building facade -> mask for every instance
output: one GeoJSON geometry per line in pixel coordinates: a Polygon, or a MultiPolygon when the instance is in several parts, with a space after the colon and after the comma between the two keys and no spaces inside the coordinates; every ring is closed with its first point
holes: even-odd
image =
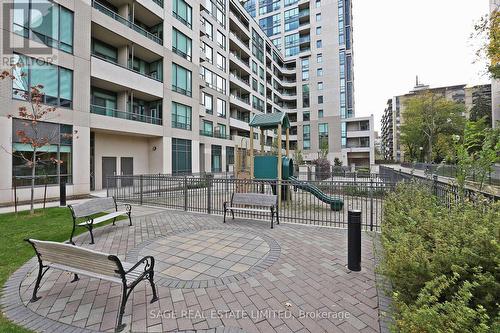
{"type": "Polygon", "coordinates": [[[464,104],[466,112],[462,115],[468,119],[469,113],[477,96],[482,96],[486,98],[491,97],[491,86],[488,84],[484,85],[470,86],[463,84],[459,85],[431,88],[427,85],[420,84],[417,80],[417,83],[413,90],[407,94],[396,96],[389,100],[382,119],[382,145],[387,152],[386,159],[400,162],[404,160],[404,149],[401,143],[401,127],[404,122],[404,113],[407,100],[416,96],[421,93],[431,93],[442,96],[448,100],[464,104]]]}
{"type": "MultiPolygon", "coordinates": [[[[18,130],[26,127],[16,116],[19,107],[29,105],[20,96],[33,85],[42,84],[45,95],[43,103],[57,108],[42,124],[48,133],[58,133],[45,148],[51,159],[63,160],[62,164],[41,163],[37,173],[37,185],[67,183],[68,195],[82,195],[108,187],[106,176],[117,174],[177,174],[227,171],[234,160],[235,146],[248,147],[250,117],[256,113],[287,112],[292,122],[290,137],[292,150],[300,148],[307,159],[313,159],[323,143],[328,145],[329,159],[341,158],[346,166],[350,160],[361,162],[360,151],[351,156],[355,147],[348,133],[354,112],[352,61],[351,5],[349,0],[331,1],[271,1],[255,3],[259,15],[252,12],[251,1],[243,5],[235,0],[172,1],[154,0],[105,0],[79,1],[59,0],[40,4],[32,0],[11,3],[4,0],[1,51],[4,70],[9,63],[20,63],[15,69],[16,80],[0,80],[0,100],[3,106],[0,112],[1,142],[6,152],[0,153],[0,163],[4,166],[0,180],[0,202],[11,202],[14,198],[13,186],[20,201],[27,199],[29,194],[25,184],[32,170],[19,155],[30,157],[30,147],[19,140],[18,130]],[[37,14],[42,18],[42,24],[35,24],[32,16],[37,14]],[[272,17],[279,14],[279,29],[272,17]],[[336,13],[337,19],[327,18],[327,14],[336,13]],[[277,29],[280,35],[269,33],[277,29]]],[[[269,148],[277,133],[265,132],[264,142],[269,148]]],[[[47,197],[58,196],[58,186],[48,186],[47,197]]],[[[42,197],[43,185],[36,189],[36,197],[42,197]]]]}
{"type": "MultiPolygon", "coordinates": [[[[493,79],[491,83],[491,88],[492,94],[491,98],[492,102],[492,124],[494,128],[500,127],[500,79],[493,79]]],[[[490,0],[490,12],[492,13],[500,10],[500,0],[490,0]]]]}

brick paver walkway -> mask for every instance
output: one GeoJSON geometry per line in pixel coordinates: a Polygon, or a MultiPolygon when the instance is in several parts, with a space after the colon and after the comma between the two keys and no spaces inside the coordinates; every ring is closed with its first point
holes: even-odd
{"type": "MultiPolygon", "coordinates": [[[[117,255],[131,262],[145,255],[153,255],[157,260],[155,272],[160,300],[150,305],[151,289],[145,282],[137,286],[128,302],[124,321],[128,324],[125,331],[139,332],[196,331],[275,332],[379,332],[379,316],[377,290],[375,286],[374,263],[371,236],[363,233],[362,272],[349,272],[346,268],[346,230],[286,224],[277,225],[272,231],[265,221],[237,220],[223,224],[221,217],[172,211],[163,211],[150,215],[136,216],[132,228],[124,223],[100,228],[95,231],[96,245],[89,245],[89,236],[85,234],[76,239],[78,245],[117,255]]],[[[40,300],[34,303],[29,302],[36,274],[36,263],[33,259],[12,275],[6,286],[2,299],[5,315],[17,323],[35,331],[54,332],[66,332],[113,331],[120,299],[120,285],[81,276],[78,282],[70,283],[72,276],[68,273],[50,269],[45,276],[39,294],[40,300]]]]}

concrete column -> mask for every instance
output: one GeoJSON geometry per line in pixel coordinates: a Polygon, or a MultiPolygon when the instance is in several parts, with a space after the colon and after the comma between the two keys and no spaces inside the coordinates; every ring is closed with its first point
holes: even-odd
{"type": "Polygon", "coordinates": [[[12,155],[11,157],[12,149],[12,119],[1,115],[0,120],[0,142],[2,142],[5,150],[0,151],[0,165],[2,165],[1,171],[0,184],[0,202],[12,202],[14,198],[12,188],[12,155]]]}
{"type": "Polygon", "coordinates": [[[202,171],[201,169],[200,171],[200,142],[197,140],[192,140],[192,172],[194,173],[198,173],[202,171]]]}
{"type": "Polygon", "coordinates": [[[127,108],[128,96],[128,92],[126,91],[122,91],[117,94],[117,109],[120,111],[124,112],[128,111],[127,108]]]}
{"type": "Polygon", "coordinates": [[[127,45],[125,45],[118,48],[118,63],[123,66],[128,66],[129,50],[129,46],[127,45]]]}
{"type": "Polygon", "coordinates": [[[90,128],[86,127],[74,126],[73,129],[77,132],[73,134],[73,153],[72,160],[73,186],[73,193],[67,193],[74,195],[87,194],[90,190],[90,128]]]}

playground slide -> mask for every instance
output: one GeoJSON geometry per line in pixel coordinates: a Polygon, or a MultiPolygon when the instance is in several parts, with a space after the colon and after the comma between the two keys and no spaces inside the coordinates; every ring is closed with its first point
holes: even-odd
{"type": "Polygon", "coordinates": [[[323,192],[317,187],[304,181],[299,181],[295,176],[290,176],[288,179],[292,184],[295,187],[311,193],[321,201],[325,203],[330,205],[331,209],[334,211],[338,211],[342,210],[344,204],[342,200],[338,198],[327,195],[323,192]]]}

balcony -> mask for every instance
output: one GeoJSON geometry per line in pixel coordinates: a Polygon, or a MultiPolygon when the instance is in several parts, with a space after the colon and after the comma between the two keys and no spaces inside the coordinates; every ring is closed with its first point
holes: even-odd
{"type": "Polygon", "coordinates": [[[250,129],[250,125],[249,127],[248,121],[242,120],[244,119],[239,119],[231,117],[229,119],[229,123],[231,127],[233,127],[244,130],[249,131],[250,129]]]}
{"type": "Polygon", "coordinates": [[[229,140],[230,138],[230,136],[224,133],[222,133],[215,131],[210,131],[200,130],[199,133],[203,136],[216,138],[221,139],[229,140]]]}
{"type": "Polygon", "coordinates": [[[235,33],[231,32],[230,33],[230,40],[234,41],[238,41],[240,43],[236,43],[241,46],[239,47],[243,46],[243,49],[249,50],[250,48],[249,44],[249,40],[245,41],[237,35],[235,33]]]}
{"type": "Polygon", "coordinates": [[[231,103],[245,110],[251,110],[250,101],[250,99],[248,98],[240,97],[233,94],[230,94],[230,103],[231,103]]]}
{"type": "Polygon", "coordinates": [[[91,60],[91,75],[92,77],[116,84],[120,86],[129,88],[146,93],[147,94],[159,97],[163,97],[163,83],[159,80],[152,76],[132,70],[125,66],[120,65],[111,61],[92,55],[91,60]]]}
{"type": "Polygon", "coordinates": [[[100,106],[96,105],[90,105],[90,111],[92,114],[96,114],[116,118],[130,120],[151,124],[158,125],[162,125],[162,119],[145,115],[113,109],[100,106]]]}
{"type": "Polygon", "coordinates": [[[230,59],[237,63],[244,65],[245,66],[240,66],[243,68],[250,69],[249,59],[245,60],[239,56],[235,53],[234,52],[230,52],[230,59]]]}
{"type": "Polygon", "coordinates": [[[163,45],[162,39],[156,35],[148,31],[134,23],[121,16],[97,1],[92,1],[92,7],[111,18],[120,23],[128,27],[142,35],[155,42],[161,45],[163,45]]]}

